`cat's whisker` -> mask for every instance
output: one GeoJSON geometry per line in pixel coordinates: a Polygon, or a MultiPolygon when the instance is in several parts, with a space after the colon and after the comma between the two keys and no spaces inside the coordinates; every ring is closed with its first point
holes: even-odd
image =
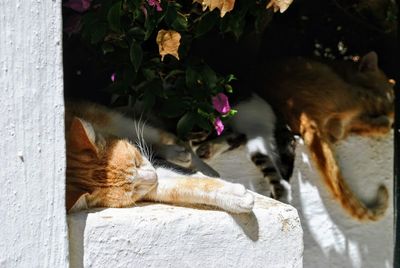
{"type": "Polygon", "coordinates": [[[152,163],[154,157],[151,149],[146,143],[144,137],[144,132],[147,120],[143,120],[143,114],[142,112],[138,120],[136,120],[134,126],[137,139],[136,144],[141,153],[148,159],[150,163],[152,163]]]}

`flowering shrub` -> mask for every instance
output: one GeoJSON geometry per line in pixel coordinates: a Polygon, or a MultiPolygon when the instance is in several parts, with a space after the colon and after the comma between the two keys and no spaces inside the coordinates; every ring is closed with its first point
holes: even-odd
{"type": "Polygon", "coordinates": [[[184,1],[162,0],[69,0],[62,3],[65,9],[64,28],[67,35],[79,35],[86,46],[102,55],[110,70],[108,90],[119,99],[129,99],[131,103],[140,101],[146,111],[152,111],[155,115],[175,122],[178,134],[183,137],[191,131],[203,129],[209,132],[215,130],[219,136],[224,128],[223,121],[234,115],[236,111],[230,108],[227,94],[233,91],[231,83],[235,78],[233,74],[220,74],[200,58],[196,58],[191,52],[191,44],[213,30],[217,30],[222,34],[232,35],[239,40],[245,28],[256,29],[267,6],[283,13],[292,0],[273,0],[269,1],[233,0],[206,0],[184,1]],[[252,17],[252,25],[248,25],[247,17],[252,17]]]}

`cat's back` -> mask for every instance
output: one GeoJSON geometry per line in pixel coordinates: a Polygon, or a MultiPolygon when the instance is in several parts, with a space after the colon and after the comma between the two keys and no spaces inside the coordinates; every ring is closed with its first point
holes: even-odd
{"type": "Polygon", "coordinates": [[[94,103],[83,101],[67,100],[65,104],[65,119],[66,129],[69,129],[70,126],[74,117],[77,117],[86,121],[90,123],[94,127],[96,131],[100,131],[108,126],[112,125],[113,121],[114,121],[119,117],[121,117],[121,115],[104,106],[94,103]]]}
{"type": "MultiPolygon", "coordinates": [[[[268,65],[261,77],[261,81],[259,89],[259,93],[270,100],[280,101],[285,101],[290,98],[293,99],[304,99],[304,101],[313,98],[329,98],[348,93],[347,89],[348,85],[341,75],[333,69],[331,64],[327,60],[326,62],[314,59],[301,57],[294,57],[272,62],[268,65]]],[[[344,63],[345,67],[348,64],[344,63]]]]}

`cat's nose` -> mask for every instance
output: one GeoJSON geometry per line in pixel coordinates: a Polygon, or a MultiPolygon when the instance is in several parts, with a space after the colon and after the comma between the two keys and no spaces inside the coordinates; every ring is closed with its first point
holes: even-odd
{"type": "Polygon", "coordinates": [[[143,170],[139,170],[138,173],[138,179],[142,181],[143,183],[152,184],[156,183],[158,179],[157,172],[156,174],[155,170],[149,170],[145,169],[143,170]]]}

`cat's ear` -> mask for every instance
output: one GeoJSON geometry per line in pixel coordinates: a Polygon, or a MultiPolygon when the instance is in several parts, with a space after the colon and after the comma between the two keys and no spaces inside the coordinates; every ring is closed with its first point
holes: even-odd
{"type": "Polygon", "coordinates": [[[378,56],[376,52],[372,51],[362,57],[359,63],[359,71],[363,72],[368,71],[377,71],[379,70],[378,63],[378,56]]]}
{"type": "Polygon", "coordinates": [[[97,154],[97,148],[95,142],[95,132],[91,124],[80,118],[74,117],[70,128],[69,135],[69,146],[74,150],[79,151],[88,150],[92,151],[97,154]]]}

